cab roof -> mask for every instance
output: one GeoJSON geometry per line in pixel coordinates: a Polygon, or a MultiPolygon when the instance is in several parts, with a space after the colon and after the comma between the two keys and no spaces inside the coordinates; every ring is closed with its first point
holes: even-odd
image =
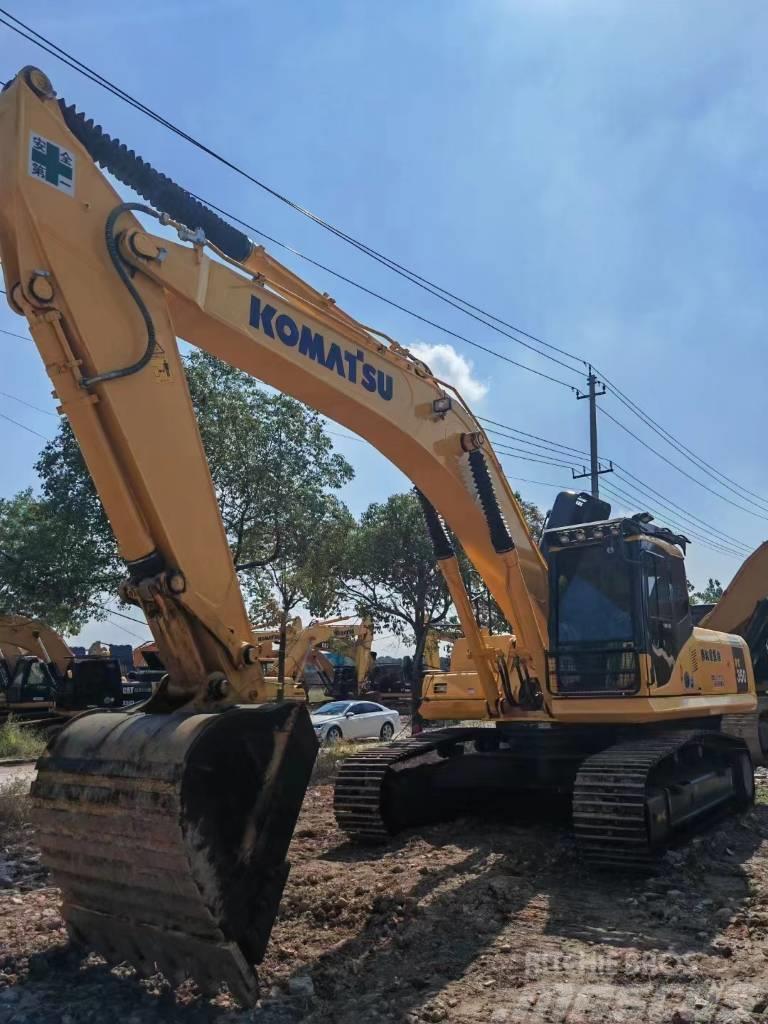
{"type": "Polygon", "coordinates": [[[639,535],[678,546],[684,553],[690,541],[685,535],[675,533],[668,528],[654,524],[650,513],[639,513],[630,517],[620,517],[571,526],[544,530],[553,546],[564,547],[579,544],[595,543],[611,536],[631,537],[639,535]]]}

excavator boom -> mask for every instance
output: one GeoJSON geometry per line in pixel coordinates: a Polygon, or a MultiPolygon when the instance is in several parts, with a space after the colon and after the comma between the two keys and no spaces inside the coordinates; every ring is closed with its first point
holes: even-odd
{"type": "Polygon", "coordinates": [[[545,566],[513,494],[477,422],[459,395],[404,348],[356,321],[83,116],[57,99],[44,73],[27,67],[5,88],[0,99],[0,247],[9,305],[28,321],[64,416],[68,416],[129,572],[120,595],[143,610],[168,677],[138,713],[86,714],[70,725],[42,760],[34,790],[43,853],[63,891],[65,916],[73,938],[114,958],[176,978],[191,975],[208,988],[224,980],[241,1000],[251,1002],[256,992],[252,964],[261,959],[287,874],[286,853],[317,747],[305,706],[272,704],[232,562],[177,348],[177,335],[314,407],[374,442],[419,487],[440,563],[476,659],[489,714],[499,713],[494,657],[482,643],[440,513],[455,531],[505,613],[516,622],[520,659],[533,676],[544,678],[547,592],[545,566]],[[153,204],[125,203],[97,167],[98,163],[153,204]],[[181,244],[147,232],[136,216],[178,229],[181,244]]]}
{"type": "MultiPolygon", "coordinates": [[[[43,72],[26,67],[0,95],[0,250],[9,305],[27,320],[63,413],[69,419],[127,565],[121,596],[143,610],[168,677],[136,713],[85,713],[68,726],[42,759],[34,789],[41,846],[64,898],[64,916],[75,940],[152,974],[158,967],[173,981],[191,975],[207,990],[224,981],[241,1001],[252,1002],[257,991],[253,965],[262,958],[288,871],[287,850],[318,747],[306,707],[296,703],[268,704],[271,688],[260,667],[258,639],[248,621],[185,381],[177,336],[302,401],[368,440],[408,476],[417,489],[436,556],[462,628],[460,671],[429,678],[423,716],[495,719],[498,729],[442,730],[372,758],[346,760],[336,790],[337,821],[352,834],[382,837],[431,801],[412,796],[406,760],[418,762],[418,779],[451,778],[474,808],[478,792],[465,785],[464,764],[475,764],[500,792],[514,784],[573,787],[580,840],[597,863],[648,864],[663,837],[716,803],[750,800],[751,759],[737,721],[756,710],[752,668],[743,639],[691,628],[679,538],[638,518],[557,528],[544,560],[488,440],[460,395],[400,344],[356,320],[76,110],[59,101],[43,72]],[[491,636],[479,628],[447,526],[473,564],[515,633],[491,636]],[[686,727],[649,746],[642,730],[667,721],[686,727]],[[148,201],[124,203],[97,164],[148,201]],[[625,807],[614,780],[629,770],[637,776],[625,807]],[[636,744],[617,744],[618,730],[630,725],[636,744]],[[697,718],[708,722],[703,734],[689,727],[697,718]]],[[[451,786],[435,787],[456,805],[451,786]]]]}
{"type": "Polygon", "coordinates": [[[60,673],[64,674],[73,656],[72,652],[58,633],[40,620],[25,616],[6,615],[0,617],[0,647],[17,648],[39,657],[46,662],[53,664],[60,673]]]}

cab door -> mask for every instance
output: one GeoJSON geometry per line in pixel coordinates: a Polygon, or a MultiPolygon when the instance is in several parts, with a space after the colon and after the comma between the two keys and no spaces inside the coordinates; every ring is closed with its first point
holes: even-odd
{"type": "Polygon", "coordinates": [[[655,685],[661,688],[670,682],[678,655],[692,632],[692,625],[683,558],[671,557],[667,552],[648,548],[643,553],[643,565],[646,590],[647,625],[647,639],[655,685]]]}
{"type": "Polygon", "coordinates": [[[42,661],[35,659],[20,659],[17,669],[16,675],[21,677],[18,682],[19,690],[18,699],[20,703],[27,704],[49,703],[54,701],[55,695],[55,685],[47,666],[42,661]]]}

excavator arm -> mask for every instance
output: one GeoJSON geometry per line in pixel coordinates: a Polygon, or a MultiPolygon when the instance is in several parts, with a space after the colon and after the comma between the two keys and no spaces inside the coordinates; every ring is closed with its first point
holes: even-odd
{"type": "Polygon", "coordinates": [[[54,665],[59,675],[63,677],[73,657],[72,652],[59,634],[43,622],[26,616],[5,615],[0,617],[0,649],[10,651],[17,648],[36,656],[48,664],[54,665]]]}
{"type": "Polygon", "coordinates": [[[158,964],[171,979],[191,974],[208,989],[223,980],[246,1003],[256,995],[252,964],[261,960],[287,873],[286,853],[317,745],[305,707],[262,704],[268,693],[212,486],[176,341],[177,336],[308,404],[366,439],[403,471],[418,489],[439,561],[462,625],[490,716],[499,714],[498,654],[482,640],[443,520],[449,525],[515,630],[518,676],[544,680],[547,590],[545,565],[491,447],[460,395],[396,342],[353,319],[239,232],[60,100],[41,71],[27,67],[6,87],[0,100],[0,245],[8,302],[27,319],[63,414],[68,417],[128,568],[121,596],[142,608],[168,675],[165,684],[139,714],[87,714],[68,727],[43,760],[35,787],[43,852],[64,892],[64,914],[73,938],[152,972],[158,964]],[[123,202],[97,163],[152,204],[123,202]]]}
{"type": "Polygon", "coordinates": [[[768,542],[764,542],[746,558],[714,607],[701,620],[699,624],[702,628],[743,635],[759,603],[768,597],[768,542]]]}

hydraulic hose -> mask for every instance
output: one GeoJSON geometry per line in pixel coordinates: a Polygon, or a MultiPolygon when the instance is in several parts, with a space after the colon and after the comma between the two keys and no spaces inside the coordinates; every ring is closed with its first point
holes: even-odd
{"type": "Polygon", "coordinates": [[[132,282],[130,275],[120,255],[115,227],[117,220],[123,213],[133,211],[144,213],[159,220],[160,216],[155,210],[143,204],[137,203],[123,203],[114,208],[108,216],[105,226],[105,240],[110,258],[119,276],[138,308],[144,322],[147,334],[146,349],[138,361],[125,367],[108,371],[81,379],[81,387],[88,388],[96,384],[129,376],[138,372],[148,364],[156,350],[156,333],[151,315],[140,294],[132,282]]]}

